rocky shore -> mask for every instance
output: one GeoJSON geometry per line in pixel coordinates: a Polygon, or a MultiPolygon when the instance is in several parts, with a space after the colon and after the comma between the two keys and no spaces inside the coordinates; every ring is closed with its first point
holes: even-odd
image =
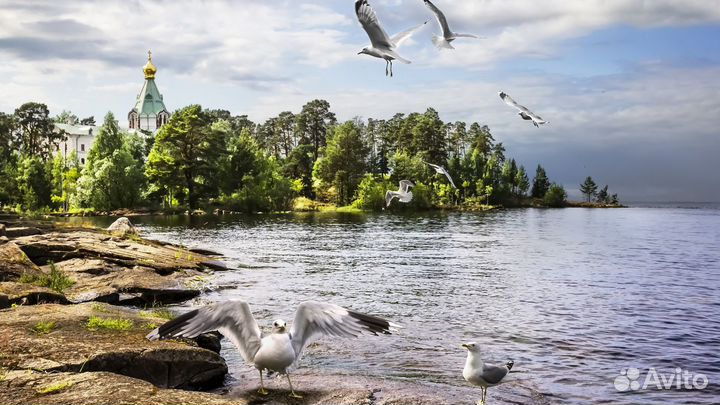
{"type": "MultiPolygon", "coordinates": [[[[147,341],[147,333],[174,316],[162,305],[180,302],[200,295],[214,272],[226,269],[221,260],[210,251],[192,250],[140,238],[129,222],[104,230],[65,227],[51,222],[27,222],[11,216],[0,216],[0,405],[25,404],[146,404],[150,405],[205,404],[215,405],[236,404],[440,404],[475,403],[479,390],[466,386],[450,387],[352,375],[323,374],[321,370],[300,368],[293,376],[303,395],[304,399],[291,399],[284,379],[265,379],[271,394],[264,396],[257,394],[259,383],[257,372],[250,368],[233,372],[235,383],[224,387],[229,368],[220,354],[220,335],[210,333],[193,340],[147,341]]],[[[526,401],[535,394],[498,387],[496,403],[526,401]]]]}

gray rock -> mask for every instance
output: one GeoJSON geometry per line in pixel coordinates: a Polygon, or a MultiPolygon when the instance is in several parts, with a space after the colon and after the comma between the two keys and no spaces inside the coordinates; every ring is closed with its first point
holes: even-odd
{"type": "Polygon", "coordinates": [[[30,227],[23,226],[19,227],[9,227],[5,230],[7,238],[16,238],[26,236],[36,235],[40,235],[44,232],[42,230],[36,227],[30,227]]]}
{"type": "Polygon", "coordinates": [[[51,373],[23,370],[21,371],[10,371],[0,383],[0,402],[4,405],[53,405],[57,404],[72,405],[117,404],[156,405],[200,404],[213,405],[247,405],[248,401],[241,399],[234,399],[215,394],[167,389],[159,389],[146,381],[107,372],[94,372],[72,373],[67,372],[51,373]]]}
{"type": "Polygon", "coordinates": [[[106,230],[115,236],[121,237],[125,237],[129,235],[138,235],[138,230],[130,221],[127,217],[121,217],[111,224],[106,230]]]}
{"type": "Polygon", "coordinates": [[[36,266],[14,242],[8,242],[0,245],[0,281],[13,281],[17,280],[24,275],[31,276],[37,276],[42,274],[38,266],[36,266]]]}
{"type": "Polygon", "coordinates": [[[165,322],[165,319],[155,317],[152,312],[141,313],[121,307],[98,303],[73,305],[47,305],[20,306],[10,310],[3,310],[0,322],[0,368],[32,370],[51,372],[72,371],[106,371],[141,379],[163,388],[205,389],[221,385],[228,369],[225,362],[217,353],[188,344],[170,341],[151,342],[144,338],[150,330],[165,322]],[[115,324],[126,323],[124,328],[88,328],[88,320],[92,317],[114,320],[115,324]],[[41,322],[52,325],[48,333],[38,333],[32,330],[41,322]]]}

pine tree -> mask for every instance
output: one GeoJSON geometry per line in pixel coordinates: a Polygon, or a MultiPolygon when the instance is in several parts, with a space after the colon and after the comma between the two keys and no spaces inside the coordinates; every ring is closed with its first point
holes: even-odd
{"type": "Polygon", "coordinates": [[[535,177],[533,180],[531,192],[531,197],[536,198],[543,198],[549,189],[550,185],[550,182],[548,178],[544,169],[541,165],[538,164],[535,177]]]}
{"type": "Polygon", "coordinates": [[[600,189],[596,196],[596,202],[601,203],[609,203],[608,185],[605,185],[604,187],[600,189]]]}
{"type": "Polygon", "coordinates": [[[580,186],[581,193],[585,195],[587,199],[587,202],[590,202],[597,192],[597,185],[589,175],[585,180],[580,186]]]}

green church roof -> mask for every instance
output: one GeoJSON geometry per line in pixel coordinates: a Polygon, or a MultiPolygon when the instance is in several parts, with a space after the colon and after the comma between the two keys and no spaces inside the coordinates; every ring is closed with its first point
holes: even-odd
{"type": "Polygon", "coordinates": [[[150,51],[148,51],[148,60],[143,69],[145,76],[145,82],[140,92],[137,97],[135,106],[131,112],[134,111],[141,117],[157,116],[163,111],[167,112],[163,101],[163,97],[160,93],[154,81],[154,79],[157,69],[152,63],[152,55],[150,51]]]}

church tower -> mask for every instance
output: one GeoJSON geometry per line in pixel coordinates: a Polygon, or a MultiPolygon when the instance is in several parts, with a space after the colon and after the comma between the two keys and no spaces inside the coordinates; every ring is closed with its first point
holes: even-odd
{"type": "Polygon", "coordinates": [[[163,101],[163,97],[160,93],[156,85],[154,80],[157,69],[152,62],[152,53],[148,50],[148,60],[143,69],[145,80],[143,87],[137,97],[134,108],[128,113],[129,128],[136,130],[143,130],[151,132],[155,132],[169,120],[170,115],[165,106],[163,101]]]}

